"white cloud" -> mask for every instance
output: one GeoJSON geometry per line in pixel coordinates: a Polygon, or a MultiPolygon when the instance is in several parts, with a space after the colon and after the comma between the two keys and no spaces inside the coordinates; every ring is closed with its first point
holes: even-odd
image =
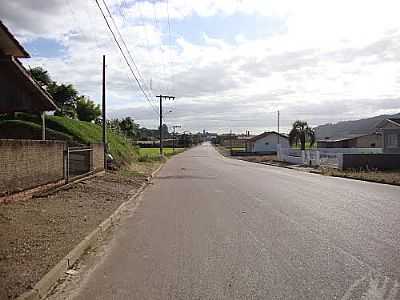
{"type": "MultiPolygon", "coordinates": [[[[179,97],[174,104],[167,104],[167,109],[173,109],[166,122],[180,123],[188,130],[227,130],[231,127],[238,130],[264,131],[275,124],[275,110],[282,110],[283,127],[288,127],[294,119],[304,118],[314,125],[325,122],[367,116],[400,110],[400,103],[394,99],[400,94],[400,54],[400,19],[397,15],[400,5],[397,1],[357,0],[350,1],[290,0],[200,0],[196,1],[168,0],[168,10],[172,25],[173,45],[168,44],[167,13],[167,1],[152,2],[131,0],[125,1],[107,1],[148,87],[152,81],[153,93],[172,93],[179,97]],[[283,19],[286,31],[251,40],[243,32],[233,41],[219,39],[203,33],[201,42],[190,42],[189,38],[174,31],[174,21],[184,19],[190,21],[193,16],[204,18],[230,16],[236,18],[271,17],[283,19]]],[[[115,115],[130,114],[144,125],[156,126],[157,116],[138,90],[109,33],[93,0],[23,1],[0,2],[0,17],[20,39],[26,43],[40,37],[53,39],[65,47],[64,56],[54,58],[36,57],[24,63],[45,66],[56,80],[74,83],[81,92],[100,100],[101,54],[107,54],[108,99],[115,115]]]]}

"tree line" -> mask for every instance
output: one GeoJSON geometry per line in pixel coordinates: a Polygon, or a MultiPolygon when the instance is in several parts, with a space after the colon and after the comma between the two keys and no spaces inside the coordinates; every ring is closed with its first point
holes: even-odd
{"type": "Polygon", "coordinates": [[[41,67],[29,68],[29,72],[32,77],[47,93],[51,95],[58,108],[54,114],[58,116],[63,116],[83,121],[92,122],[98,120],[101,114],[100,106],[93,101],[88,97],[84,95],[80,95],[77,89],[71,84],[58,83],[51,78],[47,70],[46,70],[41,67]]]}

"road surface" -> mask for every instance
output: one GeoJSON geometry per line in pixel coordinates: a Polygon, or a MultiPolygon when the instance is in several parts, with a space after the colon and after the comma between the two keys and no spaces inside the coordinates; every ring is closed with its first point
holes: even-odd
{"type": "Polygon", "coordinates": [[[329,177],[225,158],[216,152],[212,146],[206,144],[192,149],[169,160],[153,183],[145,192],[140,206],[124,223],[117,232],[102,260],[90,273],[74,293],[73,299],[400,299],[400,187],[329,177]]]}

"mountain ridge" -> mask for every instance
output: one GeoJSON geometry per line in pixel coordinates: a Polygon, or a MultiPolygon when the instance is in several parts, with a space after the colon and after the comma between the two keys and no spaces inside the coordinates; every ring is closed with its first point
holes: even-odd
{"type": "Polygon", "coordinates": [[[333,138],[337,139],[347,137],[365,134],[371,133],[375,131],[377,125],[383,120],[389,118],[400,118],[400,113],[391,115],[385,114],[372,117],[355,120],[347,121],[342,121],[334,124],[330,123],[325,124],[314,127],[317,139],[333,138]]]}

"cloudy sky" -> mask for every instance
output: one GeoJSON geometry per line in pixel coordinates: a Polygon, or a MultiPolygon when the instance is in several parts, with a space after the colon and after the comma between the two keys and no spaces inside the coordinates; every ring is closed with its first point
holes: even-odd
{"type": "MultiPolygon", "coordinates": [[[[172,94],[178,98],[165,104],[165,121],[169,126],[180,124],[184,130],[198,131],[203,129],[220,132],[249,130],[254,133],[276,128],[276,110],[281,110],[281,127],[287,129],[294,120],[301,119],[315,125],[383,114],[400,112],[400,2],[396,0],[338,0],[332,1],[310,0],[118,0],[105,0],[139,70],[142,84],[149,95],[172,94]]],[[[100,104],[102,53],[107,55],[107,98],[110,117],[131,116],[144,126],[157,127],[157,101],[153,96],[148,102],[138,88],[110,34],[94,0],[15,0],[0,2],[0,17],[33,57],[22,61],[27,66],[41,66],[48,69],[54,80],[74,84],[81,92],[100,104]]],[[[99,0],[102,9],[105,5],[99,0]]]]}

